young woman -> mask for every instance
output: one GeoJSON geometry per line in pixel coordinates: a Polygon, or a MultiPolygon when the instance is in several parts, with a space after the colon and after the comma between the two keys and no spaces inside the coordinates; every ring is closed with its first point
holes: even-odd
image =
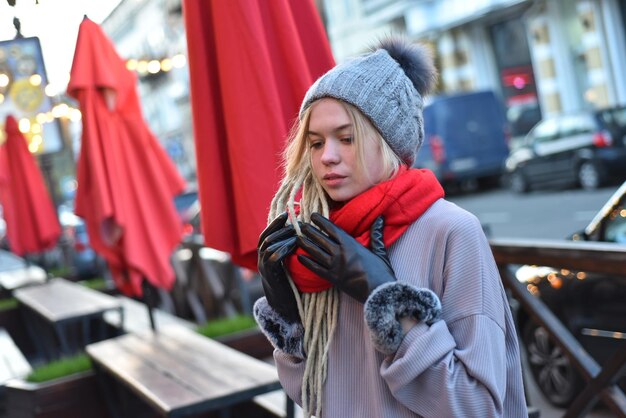
{"type": "Polygon", "coordinates": [[[270,209],[270,223],[260,237],[258,263],[266,296],[255,303],[254,312],[258,323],[275,348],[274,356],[282,385],[288,395],[304,408],[305,416],[328,417],[527,417],[516,334],[509,307],[491,251],[476,217],[443,199],[444,192],[431,171],[410,168],[423,138],[422,100],[436,79],[432,61],[422,48],[401,39],[388,39],[372,52],[332,68],[309,89],[302,105],[298,124],[285,152],[285,176],[270,209]]]}

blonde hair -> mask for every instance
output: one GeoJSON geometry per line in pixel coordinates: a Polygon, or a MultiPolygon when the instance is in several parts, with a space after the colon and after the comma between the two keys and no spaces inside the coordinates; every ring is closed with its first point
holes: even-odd
{"type": "MultiPolygon", "coordinates": [[[[285,173],[278,191],[271,202],[268,223],[287,209],[290,221],[299,235],[300,229],[296,220],[309,223],[312,212],[317,212],[329,218],[331,201],[312,173],[310,149],[308,145],[308,132],[312,110],[315,106],[315,102],[303,112],[300,122],[293,126],[283,157],[285,173]],[[295,197],[302,190],[298,216],[295,211],[295,197]]],[[[304,416],[309,417],[313,414],[319,418],[322,413],[322,392],[327,370],[327,357],[331,339],[337,323],[339,295],[335,287],[322,292],[300,294],[290,277],[290,283],[295,295],[304,328],[304,346],[307,356],[301,391],[304,416]]],[[[338,100],[347,112],[353,126],[353,135],[358,167],[367,172],[365,165],[365,146],[379,146],[381,151],[384,179],[393,178],[402,163],[400,159],[383,139],[381,135],[367,118],[356,107],[338,100]]]]}

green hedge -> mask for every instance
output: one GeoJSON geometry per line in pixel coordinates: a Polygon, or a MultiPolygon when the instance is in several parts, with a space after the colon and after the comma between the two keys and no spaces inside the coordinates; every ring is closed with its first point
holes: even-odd
{"type": "Polygon", "coordinates": [[[25,379],[29,382],[38,383],[56,379],[62,377],[73,374],[90,370],[92,369],[92,362],[86,354],[80,354],[75,356],[65,358],[51,362],[35,368],[25,379]]]}
{"type": "MultiPolygon", "coordinates": [[[[26,379],[27,381],[37,383],[51,380],[73,374],[90,370],[92,367],[91,361],[86,354],[80,354],[75,356],[62,359],[45,364],[35,368],[31,374],[26,379]]],[[[235,332],[247,330],[255,328],[257,325],[253,317],[249,315],[240,315],[233,317],[213,320],[197,328],[196,331],[201,334],[208,337],[213,338],[230,334],[235,332]]]]}
{"type": "Polygon", "coordinates": [[[197,328],[196,331],[203,335],[211,338],[215,338],[237,332],[255,328],[257,325],[254,319],[251,315],[240,315],[232,317],[213,320],[197,328]]]}
{"type": "Polygon", "coordinates": [[[17,308],[18,304],[17,300],[13,298],[7,298],[5,299],[0,299],[0,311],[3,311],[12,309],[17,308]]]}

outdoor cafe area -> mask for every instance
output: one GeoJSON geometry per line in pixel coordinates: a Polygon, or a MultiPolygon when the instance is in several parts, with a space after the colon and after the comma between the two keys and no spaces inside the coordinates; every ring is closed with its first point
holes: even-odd
{"type": "Polygon", "coordinates": [[[111,283],[103,289],[95,290],[77,282],[59,277],[11,291],[17,305],[13,309],[0,310],[0,417],[66,417],[70,416],[115,417],[191,416],[196,417],[254,416],[259,417],[293,416],[293,402],[288,405],[271,361],[272,348],[257,327],[212,339],[196,332],[199,326],[215,320],[250,314],[252,304],[262,291],[257,276],[233,264],[227,254],[194,244],[183,244],[172,255],[172,264],[176,273],[176,281],[171,291],[153,289],[152,299],[124,297],[111,283]],[[28,383],[25,378],[33,369],[50,361],[73,356],[86,353],[92,364],[91,370],[43,383],[28,383]]]}

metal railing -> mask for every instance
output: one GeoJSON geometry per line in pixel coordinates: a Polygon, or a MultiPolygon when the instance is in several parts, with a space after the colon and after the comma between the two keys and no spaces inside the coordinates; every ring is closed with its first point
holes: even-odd
{"type": "Polygon", "coordinates": [[[626,396],[616,383],[619,377],[626,373],[626,342],[601,366],[596,362],[563,324],[543,302],[528,291],[525,285],[518,281],[509,266],[525,264],[547,266],[626,277],[626,248],[622,245],[605,243],[585,242],[491,239],[490,244],[504,284],[511,294],[536,323],[542,326],[579,372],[587,384],[566,411],[564,418],[584,417],[600,398],[617,417],[626,417],[626,396]]]}

